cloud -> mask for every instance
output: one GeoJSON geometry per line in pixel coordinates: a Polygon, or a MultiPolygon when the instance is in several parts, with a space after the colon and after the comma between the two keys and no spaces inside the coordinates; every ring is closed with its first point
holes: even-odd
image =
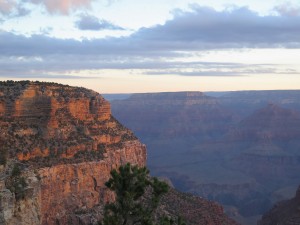
{"type": "MultiPolygon", "coordinates": [[[[197,6],[193,5],[191,11],[174,14],[174,18],[161,25],[141,29],[126,37],[84,40],[62,39],[50,37],[46,34],[27,37],[0,30],[0,73],[3,74],[12,68],[16,69],[9,74],[25,72],[36,74],[36,73],[48,71],[52,73],[64,73],[68,71],[110,69],[138,69],[143,70],[166,69],[176,68],[179,75],[201,75],[201,71],[209,72],[205,67],[205,62],[198,62],[192,63],[180,62],[179,57],[188,56],[200,51],[227,49],[262,48],[300,48],[300,16],[289,16],[277,15],[261,16],[247,8],[235,8],[230,10],[218,11],[211,8],[197,6]],[[191,68],[191,71],[182,70],[183,66],[191,68]]],[[[103,28],[110,25],[90,16],[80,19],[78,25],[80,29],[98,29],[100,24],[103,28]],[[82,21],[86,22],[80,25],[82,21]]],[[[233,72],[231,68],[239,65],[219,65],[208,62],[206,64],[218,72],[223,71],[225,75],[233,72]]],[[[253,72],[263,72],[261,69],[253,72]]]]}
{"type": "Polygon", "coordinates": [[[154,68],[146,70],[143,74],[152,75],[170,75],[193,76],[227,76],[225,77],[232,76],[245,76],[255,74],[278,74],[276,75],[285,74],[290,74],[299,75],[300,71],[293,69],[288,68],[282,69],[277,68],[275,64],[253,64],[249,65],[241,63],[226,63],[204,62],[195,62],[193,63],[182,63],[175,66],[162,69],[154,68]]]}
{"type": "Polygon", "coordinates": [[[247,47],[254,48],[259,47],[263,48],[272,47],[300,47],[300,17],[296,16],[287,18],[282,16],[261,16],[247,8],[236,8],[231,11],[226,11],[219,12],[211,8],[194,6],[192,12],[187,12],[177,13],[174,19],[167,21],[164,25],[160,25],[149,29],[141,29],[136,35],[137,38],[143,39],[149,43],[157,42],[157,39],[164,46],[179,49],[202,49],[225,48],[240,48],[247,47]]]}
{"type": "Polygon", "coordinates": [[[77,27],[81,30],[96,30],[94,31],[103,30],[125,30],[121,27],[116,25],[105,20],[101,20],[94,16],[90,15],[81,15],[80,20],[79,20],[75,23],[77,27]]]}
{"type": "Polygon", "coordinates": [[[22,73],[22,72],[20,73],[12,73],[14,74],[6,73],[0,73],[0,78],[8,79],[12,78],[17,79],[45,79],[43,78],[52,79],[90,79],[99,79],[101,78],[95,77],[82,76],[66,75],[61,74],[57,75],[50,75],[47,73],[38,72],[41,74],[26,73],[22,73]]]}
{"type": "MultiPolygon", "coordinates": [[[[214,49],[265,48],[300,48],[300,16],[289,17],[279,16],[260,16],[256,13],[246,8],[237,8],[231,11],[223,11],[219,12],[211,8],[193,6],[193,12],[182,12],[164,24],[155,26],[148,28],[142,28],[131,35],[126,37],[85,40],[80,41],[71,39],[61,39],[45,36],[47,35],[35,35],[28,37],[0,31],[0,43],[1,55],[23,56],[24,55],[39,55],[43,56],[47,55],[100,56],[110,57],[117,59],[120,57],[173,57],[177,55],[182,56],[182,52],[189,52],[214,49]]],[[[81,24],[84,28],[95,28],[95,23],[97,26],[97,18],[92,18],[88,17],[82,21],[92,21],[91,23],[81,24]]]]}
{"type": "MultiPolygon", "coordinates": [[[[81,9],[86,9],[90,8],[92,3],[92,2],[96,0],[21,0],[0,0],[0,14],[7,16],[14,17],[25,16],[31,12],[29,9],[31,4],[36,5],[41,5],[45,8],[48,13],[53,14],[69,15],[73,11],[81,9]]],[[[108,6],[120,0],[101,0],[100,2],[107,6],[108,6]]]]}
{"type": "Polygon", "coordinates": [[[115,3],[121,1],[119,0],[106,0],[106,6],[109,6],[115,3]]]}
{"type": "Polygon", "coordinates": [[[14,8],[16,4],[16,2],[15,1],[5,0],[0,0],[0,13],[5,14],[3,15],[7,15],[11,13],[14,8]]]}
{"type": "Polygon", "coordinates": [[[287,3],[279,5],[275,7],[274,6],[274,10],[280,14],[282,16],[290,16],[294,17],[296,16],[300,16],[300,6],[298,5],[293,5],[293,4],[289,2],[285,2],[287,3]]]}
{"type": "Polygon", "coordinates": [[[36,4],[41,4],[45,6],[46,10],[50,13],[57,13],[66,15],[70,13],[70,11],[83,8],[87,8],[90,7],[91,3],[94,0],[31,0],[31,3],[36,4]]]}
{"type": "MultiPolygon", "coordinates": [[[[162,56],[169,54],[175,54],[179,51],[195,51],[213,49],[244,48],[300,48],[300,15],[290,16],[275,15],[261,16],[245,7],[241,8],[234,8],[230,10],[217,11],[212,8],[204,7],[193,5],[191,11],[187,12],[181,11],[174,14],[174,18],[161,25],[140,29],[128,37],[101,39],[97,39],[90,41],[61,40],[44,36],[33,36],[29,39],[19,36],[12,39],[22,41],[34,48],[28,48],[28,52],[42,50],[37,54],[48,54],[53,51],[59,46],[61,52],[80,52],[84,52],[94,54],[96,49],[104,54],[109,53],[113,54],[146,55],[152,56],[162,54],[162,56]],[[30,40],[40,40],[40,44],[30,40]],[[51,46],[49,48],[43,44],[51,46]]],[[[79,29],[88,29],[92,30],[103,29],[123,29],[106,21],[84,14],[76,24],[79,29]]],[[[89,0],[68,1],[67,7],[61,7],[67,9],[72,2],[79,2],[87,4],[91,1],[89,0]]],[[[2,40],[5,44],[4,48],[7,49],[6,45],[10,45],[11,40],[2,40]]],[[[55,4],[65,2],[65,1],[50,0],[55,4]]],[[[20,51],[27,47],[21,45],[20,51]]],[[[34,1],[43,1],[41,0],[31,0],[34,1]]]]}
{"type": "Polygon", "coordinates": [[[151,70],[153,71],[148,71],[143,74],[150,75],[171,75],[190,76],[198,76],[196,77],[203,76],[208,76],[221,77],[238,76],[245,75],[239,72],[232,71],[228,71],[214,70],[209,71],[195,70],[188,71],[176,70],[151,70]]]}
{"type": "Polygon", "coordinates": [[[24,4],[18,4],[16,1],[12,0],[0,0],[0,14],[4,15],[2,16],[13,17],[17,17],[24,16],[30,13],[31,12],[22,5],[24,4]]]}

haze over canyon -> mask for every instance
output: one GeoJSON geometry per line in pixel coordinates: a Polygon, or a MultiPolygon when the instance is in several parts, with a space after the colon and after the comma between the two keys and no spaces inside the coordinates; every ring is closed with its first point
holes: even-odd
{"type": "Polygon", "coordinates": [[[112,100],[112,110],[117,119],[133,130],[138,137],[148,146],[148,165],[154,175],[169,177],[176,188],[188,192],[214,200],[224,205],[228,214],[243,224],[254,224],[275,202],[293,197],[299,184],[300,158],[300,91],[245,91],[241,92],[206,93],[196,92],[156,93],[127,95],[123,100],[112,100]]]}

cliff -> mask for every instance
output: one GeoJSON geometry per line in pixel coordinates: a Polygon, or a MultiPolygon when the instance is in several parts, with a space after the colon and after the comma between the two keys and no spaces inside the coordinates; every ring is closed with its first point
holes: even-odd
{"type": "Polygon", "coordinates": [[[280,225],[300,225],[300,186],[297,191],[296,196],[292,199],[280,202],[275,205],[270,211],[266,213],[258,223],[258,225],[275,225],[273,224],[280,225]]]}
{"type": "Polygon", "coordinates": [[[107,191],[104,184],[109,178],[112,169],[128,162],[142,166],[146,165],[146,147],[138,141],[131,131],[124,127],[111,116],[110,105],[102,96],[95,92],[87,89],[49,83],[29,82],[0,82],[0,121],[1,129],[0,138],[1,154],[7,158],[7,166],[1,166],[0,171],[1,193],[0,206],[1,210],[0,217],[1,224],[77,224],[72,222],[76,216],[75,212],[90,209],[113,199],[112,194],[107,191]],[[22,171],[21,176],[26,179],[27,185],[22,191],[25,197],[18,199],[17,187],[21,179],[11,178],[14,165],[18,165],[22,171]]]}
{"type": "Polygon", "coordinates": [[[118,147],[127,141],[133,141],[137,139],[131,132],[116,121],[111,115],[110,104],[101,96],[95,92],[81,88],[76,88],[67,86],[35,83],[22,82],[20,83],[6,83],[0,84],[0,93],[1,137],[1,142],[4,149],[9,153],[10,157],[16,157],[21,161],[35,161],[36,157],[45,161],[55,158],[57,163],[64,159],[81,158],[80,154],[86,155],[86,152],[96,155],[98,158],[102,158],[106,148],[118,147]]]}
{"type": "MultiPolygon", "coordinates": [[[[146,148],[135,136],[132,132],[120,124],[111,114],[110,105],[102,96],[95,92],[87,89],[51,83],[31,82],[27,81],[15,82],[0,82],[0,224],[11,225],[68,225],[86,225],[95,224],[102,218],[104,204],[114,200],[114,196],[105,186],[105,182],[109,179],[111,170],[127,162],[141,166],[146,166],[146,148]]],[[[212,202],[177,192],[173,190],[164,199],[160,206],[163,211],[170,215],[182,215],[189,224],[225,225],[237,224],[225,215],[222,207],[212,202]]]]}

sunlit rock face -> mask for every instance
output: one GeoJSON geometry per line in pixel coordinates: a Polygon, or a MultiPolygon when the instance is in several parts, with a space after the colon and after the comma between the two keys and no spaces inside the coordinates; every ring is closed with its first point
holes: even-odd
{"type": "Polygon", "coordinates": [[[28,82],[1,82],[0,87],[0,122],[1,128],[0,137],[1,147],[6,152],[9,162],[6,167],[1,167],[1,205],[0,221],[6,224],[80,224],[79,212],[90,210],[97,206],[113,200],[113,195],[106,189],[104,184],[109,178],[112,169],[128,162],[141,166],[145,166],[146,160],[146,147],[138,141],[131,131],[124,127],[112,117],[109,102],[96,92],[82,88],[66,86],[52,83],[28,82]],[[12,160],[22,162],[22,175],[28,183],[24,199],[16,201],[14,194],[5,187],[5,173],[9,174],[12,166],[12,160]]]}

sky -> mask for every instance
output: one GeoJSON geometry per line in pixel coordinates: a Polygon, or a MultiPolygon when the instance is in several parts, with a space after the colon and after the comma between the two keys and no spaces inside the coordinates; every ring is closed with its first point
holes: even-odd
{"type": "Polygon", "coordinates": [[[172,91],[214,91],[259,90],[300,89],[300,0],[285,1],[281,0],[241,0],[237,1],[223,0],[208,1],[200,0],[58,0],[0,0],[0,80],[35,80],[55,82],[84,87],[103,93],[161,92],[172,91]]]}

